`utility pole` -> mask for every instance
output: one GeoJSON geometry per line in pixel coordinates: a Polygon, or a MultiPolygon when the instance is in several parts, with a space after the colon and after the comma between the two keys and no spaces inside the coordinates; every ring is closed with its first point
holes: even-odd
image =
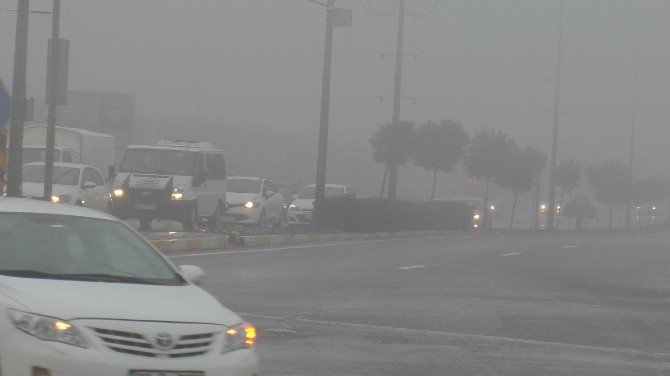
{"type": "Polygon", "coordinates": [[[52,29],[52,33],[51,40],[49,41],[47,70],[46,101],[48,109],[46,147],[45,166],[44,193],[44,200],[51,201],[52,197],[52,185],[53,181],[56,116],[56,106],[60,104],[65,104],[66,100],[67,80],[67,69],[68,41],[59,39],[60,0],[53,0],[52,29]]]}
{"type": "Polygon", "coordinates": [[[10,125],[10,153],[8,162],[8,173],[7,196],[13,197],[17,197],[21,196],[22,151],[23,137],[23,128],[25,120],[27,59],[29,0],[18,0],[17,11],[13,78],[12,89],[12,113],[10,125]]]}
{"type": "Polygon", "coordinates": [[[350,27],[352,18],[351,10],[343,9],[333,9],[336,0],[330,0],[326,3],[322,3],[314,0],[308,0],[314,3],[318,4],[327,8],[326,30],[324,52],[321,104],[320,121],[318,145],[317,166],[315,196],[315,200],[318,201],[325,198],[326,170],[329,117],[332,55],[333,31],[334,27],[350,27]]]}
{"type": "Polygon", "coordinates": [[[555,102],[553,125],[552,145],[550,163],[549,192],[547,214],[547,229],[550,231],[554,231],[554,219],[556,207],[555,197],[556,193],[555,174],[557,159],[558,131],[559,119],[560,97],[561,60],[562,56],[562,42],[564,7],[564,1],[560,0],[560,5],[559,28],[556,73],[555,102]]]}
{"type": "MultiPolygon", "coordinates": [[[[393,104],[392,126],[397,129],[399,127],[400,117],[400,102],[402,70],[403,54],[404,25],[405,11],[405,0],[399,0],[399,14],[398,25],[397,46],[395,66],[394,91],[393,104]]],[[[398,167],[398,161],[393,160],[389,166],[389,174],[388,197],[390,199],[395,199],[397,195],[398,167]]]]}
{"type": "Polygon", "coordinates": [[[638,19],[635,40],[635,50],[634,71],[632,101],[632,110],[630,128],[629,150],[628,169],[628,180],[629,184],[625,214],[625,228],[631,228],[631,219],[633,200],[633,192],[634,188],[633,183],[634,175],[633,170],[635,146],[637,101],[637,88],[639,64],[639,47],[640,25],[638,19]]]}

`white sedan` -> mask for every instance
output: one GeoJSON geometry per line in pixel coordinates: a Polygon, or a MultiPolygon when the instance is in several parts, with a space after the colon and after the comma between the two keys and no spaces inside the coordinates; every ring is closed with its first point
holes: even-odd
{"type": "MultiPolygon", "coordinates": [[[[288,224],[308,224],[312,222],[312,213],[314,205],[316,185],[312,184],[304,188],[295,198],[289,206],[288,213],[288,224]]],[[[354,195],[354,194],[350,186],[338,184],[325,184],[325,198],[329,198],[347,195],[354,195]]]]}
{"type": "MultiPolygon", "coordinates": [[[[54,167],[52,183],[52,196],[49,200],[55,203],[66,204],[89,207],[101,211],[107,210],[110,200],[109,193],[102,176],[96,168],[88,165],[65,163],[54,163],[54,167]]],[[[35,162],[24,165],[22,172],[22,192],[28,198],[42,198],[44,190],[45,162],[35,162]]]]}
{"type": "Polygon", "coordinates": [[[224,214],[223,221],[229,223],[256,224],[262,226],[273,224],[281,227],[283,219],[282,215],[284,202],[283,196],[278,192],[273,180],[255,177],[231,176],[227,178],[226,188],[227,192],[227,210],[224,214]]]}
{"type": "Polygon", "coordinates": [[[197,285],[205,275],[201,268],[193,266],[176,267],[144,238],[122,222],[106,213],[70,205],[55,205],[43,201],[0,197],[0,334],[0,374],[10,376],[62,375],[73,376],[145,376],[212,375],[254,376],[260,374],[255,346],[257,330],[197,285]]]}

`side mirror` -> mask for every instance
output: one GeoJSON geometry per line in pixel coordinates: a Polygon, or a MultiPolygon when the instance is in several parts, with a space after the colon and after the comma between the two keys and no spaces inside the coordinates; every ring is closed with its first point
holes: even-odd
{"type": "Polygon", "coordinates": [[[268,190],[270,191],[266,191],[265,196],[266,197],[268,198],[273,196],[275,193],[274,191],[268,190]]]}
{"type": "Polygon", "coordinates": [[[82,186],[84,189],[88,189],[97,187],[97,184],[93,182],[89,181],[87,181],[83,183],[82,186]]]}
{"type": "Polygon", "coordinates": [[[193,185],[194,187],[198,187],[203,184],[206,180],[207,174],[205,171],[201,171],[196,174],[195,175],[193,179],[193,185]]]}
{"type": "Polygon", "coordinates": [[[183,277],[188,281],[194,284],[198,285],[202,283],[204,279],[205,275],[204,271],[200,267],[189,265],[181,265],[179,268],[183,277]]]}
{"type": "Polygon", "coordinates": [[[111,179],[115,178],[116,177],[116,173],[115,168],[114,166],[109,166],[108,169],[108,178],[111,179]]]}

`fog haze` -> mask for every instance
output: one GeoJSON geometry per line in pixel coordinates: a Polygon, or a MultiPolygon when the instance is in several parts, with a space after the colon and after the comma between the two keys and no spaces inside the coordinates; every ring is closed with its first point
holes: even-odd
{"type": "MultiPolygon", "coordinates": [[[[153,142],[161,138],[206,139],[226,149],[231,174],[266,175],[276,180],[310,183],[314,180],[321,91],[325,9],[305,0],[142,0],[62,0],[61,38],[70,39],[69,89],[134,93],[136,98],[136,142],[153,142]]],[[[487,126],[507,133],[523,145],[536,145],[548,153],[554,107],[559,2],[554,0],[504,1],[437,1],[407,0],[417,17],[407,18],[404,70],[402,96],[417,101],[402,101],[401,118],[419,123],[447,118],[460,121],[471,132],[487,126]]],[[[639,177],[670,173],[670,165],[666,163],[670,113],[670,53],[667,46],[670,34],[670,3],[664,1],[566,0],[562,63],[559,160],[570,157],[588,165],[604,159],[627,159],[633,99],[637,95],[636,123],[638,131],[635,174],[639,177]]],[[[395,1],[339,0],[336,6],[353,9],[353,27],[335,29],[334,40],[328,170],[328,182],[350,184],[363,194],[377,194],[384,169],[372,161],[368,140],[374,131],[391,120],[391,99],[393,92],[393,55],[395,47],[397,17],[370,14],[370,3],[392,9],[395,1]]],[[[43,104],[46,67],[46,46],[51,28],[50,16],[34,14],[30,18],[28,94],[43,104]]],[[[0,12],[0,78],[11,88],[16,13],[0,12]]],[[[401,167],[398,192],[428,193],[432,176],[416,166],[401,167]]],[[[443,176],[438,192],[442,197],[458,195],[465,178],[458,173],[448,179],[443,176]]],[[[50,0],[32,0],[33,10],[51,10],[50,0]]],[[[16,1],[0,0],[0,9],[15,9],[16,1]]],[[[46,110],[40,104],[35,118],[44,122],[46,110]]]]}

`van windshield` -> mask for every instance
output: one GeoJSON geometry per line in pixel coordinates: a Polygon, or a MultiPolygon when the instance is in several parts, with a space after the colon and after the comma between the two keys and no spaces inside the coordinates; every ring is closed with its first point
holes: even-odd
{"type": "MultiPolygon", "coordinates": [[[[34,148],[22,148],[22,161],[24,164],[34,162],[45,162],[45,158],[46,154],[45,148],[34,148]]],[[[54,153],[54,161],[61,161],[60,155],[61,151],[55,148],[54,153]]]]}
{"type": "Polygon", "coordinates": [[[127,172],[157,174],[188,176],[193,176],[196,169],[196,153],[188,151],[180,150],[152,149],[138,149],[132,148],[127,149],[120,168],[119,172],[127,172]]]}

